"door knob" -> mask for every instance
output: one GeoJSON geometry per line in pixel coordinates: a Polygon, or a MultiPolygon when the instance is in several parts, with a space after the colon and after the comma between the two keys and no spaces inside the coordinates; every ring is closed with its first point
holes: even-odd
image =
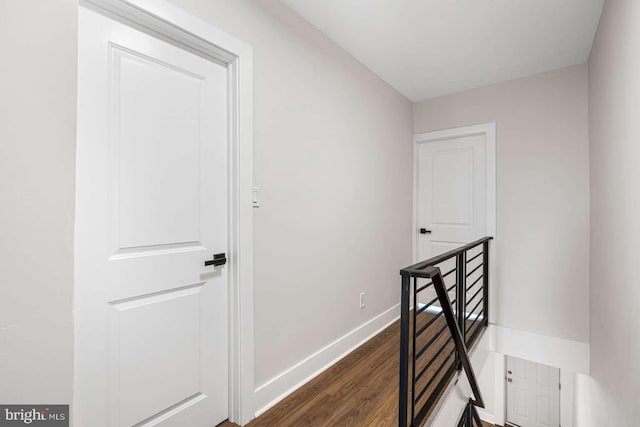
{"type": "Polygon", "coordinates": [[[506,380],[511,383],[513,381],[511,380],[513,379],[509,378],[506,380]]]}
{"type": "Polygon", "coordinates": [[[218,253],[220,254],[215,254],[213,255],[213,259],[209,260],[206,260],[204,263],[205,266],[211,266],[209,265],[218,266],[225,265],[227,261],[226,254],[224,253],[218,253]]]}
{"type": "Polygon", "coordinates": [[[420,228],[420,234],[430,234],[431,232],[431,230],[428,230],[424,228],[420,228]]]}

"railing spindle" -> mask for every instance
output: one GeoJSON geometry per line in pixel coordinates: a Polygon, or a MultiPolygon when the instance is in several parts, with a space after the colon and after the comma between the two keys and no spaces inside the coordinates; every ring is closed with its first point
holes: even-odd
{"type": "Polygon", "coordinates": [[[411,420],[415,420],[415,402],[416,368],[416,333],[417,317],[418,293],[417,278],[414,278],[413,283],[413,301],[414,307],[413,314],[412,337],[412,358],[411,373],[412,377],[411,392],[411,420]]]}
{"type": "Polygon", "coordinates": [[[407,427],[407,422],[408,384],[409,343],[409,320],[410,276],[402,274],[402,281],[401,304],[401,319],[400,323],[401,328],[400,335],[400,367],[399,390],[399,426],[403,427],[407,427]]]}
{"type": "Polygon", "coordinates": [[[484,304],[483,309],[484,323],[487,327],[489,323],[489,265],[489,241],[483,242],[483,286],[484,290],[483,295],[484,304]]]}
{"type": "Polygon", "coordinates": [[[461,331],[463,340],[466,340],[465,316],[466,300],[467,302],[466,293],[466,251],[462,251],[457,257],[458,270],[459,269],[457,282],[458,286],[458,292],[457,301],[458,299],[457,310],[458,326],[461,331]]]}

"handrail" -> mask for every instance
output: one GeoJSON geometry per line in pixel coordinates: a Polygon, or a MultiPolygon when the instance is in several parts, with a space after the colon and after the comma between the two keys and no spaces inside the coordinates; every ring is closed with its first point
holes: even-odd
{"type": "Polygon", "coordinates": [[[402,281],[401,296],[399,406],[399,427],[419,426],[435,407],[449,380],[456,370],[464,369],[473,394],[474,399],[470,399],[474,406],[484,407],[484,403],[470,359],[467,347],[474,343],[488,324],[489,267],[489,242],[493,237],[485,237],[424,261],[412,265],[401,270],[402,281]],[[437,326],[437,331],[421,349],[416,349],[416,340],[427,328],[434,327],[439,318],[444,318],[445,325],[437,326]],[[427,384],[419,393],[416,389],[416,384],[430,366],[437,366],[433,363],[439,356],[442,361],[427,384]],[[427,356],[426,350],[447,328],[450,333],[449,344],[438,344],[435,351],[435,356],[427,356]],[[418,295],[429,290],[432,285],[437,297],[428,296],[429,300],[420,307],[418,295]],[[444,274],[438,264],[455,258],[456,267],[444,274]],[[439,302],[438,312],[429,314],[434,318],[423,317],[435,301],[439,302]],[[468,255],[468,251],[480,246],[480,253],[468,255]],[[418,279],[426,279],[429,283],[418,286],[418,279]],[[436,386],[427,396],[425,393],[432,383],[436,386]],[[445,275],[451,281],[456,281],[450,287],[445,281],[445,275]],[[421,327],[417,327],[418,316],[424,323],[421,327]],[[452,346],[451,352],[443,351],[446,345],[452,346]],[[409,317],[413,317],[413,329],[410,328],[409,317]],[[448,362],[452,351],[455,357],[452,362],[448,362]],[[473,289],[472,297],[468,298],[467,291],[473,289]],[[410,350],[410,332],[414,342],[410,350]],[[410,310],[411,299],[414,304],[414,310],[410,310]],[[422,369],[417,368],[418,360],[422,365],[422,369]],[[418,404],[426,395],[426,402],[418,404]],[[455,291],[454,295],[450,299],[449,292],[455,291]],[[410,362],[412,367],[410,379],[409,372],[410,362]],[[474,313],[476,318],[469,321],[474,313]],[[471,284],[467,288],[467,278],[471,284]],[[472,300],[475,305],[470,309],[472,300]],[[470,272],[467,274],[468,263],[470,272]]]}
{"type": "Polygon", "coordinates": [[[422,275],[425,268],[435,265],[452,258],[463,252],[467,251],[483,244],[493,239],[492,237],[484,237],[475,241],[449,251],[412,265],[403,269],[400,271],[401,275],[409,275],[413,277],[426,277],[422,275]]]}

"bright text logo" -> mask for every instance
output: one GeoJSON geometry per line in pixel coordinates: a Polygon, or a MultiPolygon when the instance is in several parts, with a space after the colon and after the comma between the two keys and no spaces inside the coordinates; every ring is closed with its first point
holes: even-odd
{"type": "Polygon", "coordinates": [[[11,426],[25,426],[29,425],[41,427],[69,427],[69,405],[0,405],[0,427],[11,426]]]}

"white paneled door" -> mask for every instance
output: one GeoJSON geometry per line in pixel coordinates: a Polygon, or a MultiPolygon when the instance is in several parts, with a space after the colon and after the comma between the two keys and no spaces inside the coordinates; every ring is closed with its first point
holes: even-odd
{"type": "Polygon", "coordinates": [[[487,135],[483,133],[468,134],[464,132],[458,135],[456,130],[446,131],[446,137],[438,138],[424,133],[424,139],[416,138],[416,191],[417,261],[424,260],[485,236],[489,232],[487,225],[487,135]]]}
{"type": "Polygon", "coordinates": [[[75,353],[74,425],[81,427],[122,427],[139,426],[211,427],[228,418],[228,287],[226,267],[203,264],[215,254],[227,252],[227,116],[228,88],[226,67],[81,6],[80,10],[79,55],[76,242],[75,353]]]}
{"type": "Polygon", "coordinates": [[[507,357],[507,422],[520,427],[560,427],[560,374],[559,369],[512,357],[507,357]]]}

